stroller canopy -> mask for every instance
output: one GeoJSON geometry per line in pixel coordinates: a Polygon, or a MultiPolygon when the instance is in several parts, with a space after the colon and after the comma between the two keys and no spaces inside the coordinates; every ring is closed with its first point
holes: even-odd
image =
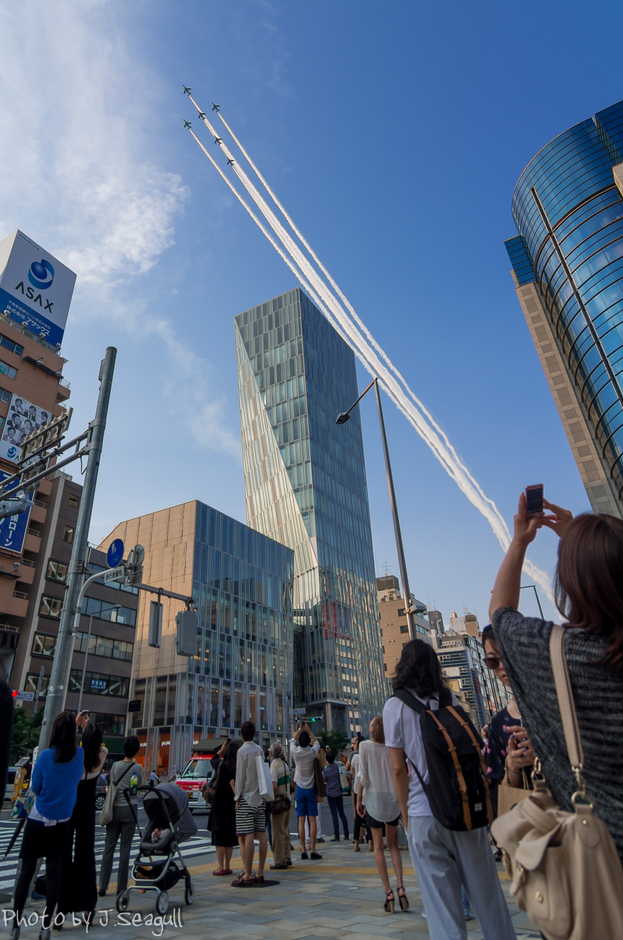
{"type": "Polygon", "coordinates": [[[188,806],[188,797],[185,791],[175,784],[166,783],[157,785],[152,791],[145,793],[143,807],[152,825],[163,829],[172,825],[177,842],[184,841],[197,833],[197,825],[188,806]],[[163,805],[163,800],[166,805],[170,823],[163,805]],[[159,791],[160,795],[153,791],[159,791]]]}

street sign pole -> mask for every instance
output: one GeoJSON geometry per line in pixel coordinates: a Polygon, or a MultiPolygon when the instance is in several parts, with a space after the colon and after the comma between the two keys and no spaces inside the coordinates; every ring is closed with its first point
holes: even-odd
{"type": "Polygon", "coordinates": [[[95,416],[89,427],[88,454],[88,463],[85,475],[68,576],[67,590],[60,620],[58,638],[47,693],[44,714],[39,742],[39,753],[49,746],[53,720],[64,706],[73,647],[74,616],[79,613],[78,605],[84,573],[89,531],[108,411],[117,350],[113,347],[108,347],[100,371],[100,386],[95,416]]]}

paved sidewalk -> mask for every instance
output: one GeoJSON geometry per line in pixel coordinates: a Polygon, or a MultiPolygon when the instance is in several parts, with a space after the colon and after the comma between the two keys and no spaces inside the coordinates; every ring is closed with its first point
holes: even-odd
{"type": "MultiPolygon", "coordinates": [[[[265,875],[279,880],[279,885],[239,889],[230,886],[232,877],[213,877],[216,862],[191,867],[196,899],[191,907],[183,903],[184,885],[183,880],[170,891],[170,907],[163,926],[162,921],[155,921],[154,894],[150,892],[144,895],[132,892],[129,911],[122,922],[114,909],[114,885],[107,898],[99,899],[97,921],[89,930],[88,936],[100,940],[109,935],[114,924],[113,940],[146,940],[153,937],[183,940],[194,937],[211,940],[315,940],[327,938],[347,939],[364,936],[368,940],[415,940],[429,936],[426,922],[422,916],[422,903],[408,853],[403,851],[405,876],[404,881],[410,904],[409,912],[387,915],[383,910],[384,893],[375,868],[373,854],[366,851],[354,853],[352,843],[339,842],[318,846],[324,858],[319,861],[301,861],[298,852],[293,853],[293,867],[286,871],[271,872],[267,866],[265,875]]],[[[507,897],[518,939],[540,937],[523,912],[507,897]]],[[[34,940],[38,937],[39,925],[22,926],[20,940],[34,940]]],[[[469,940],[482,940],[482,933],[475,919],[466,923],[469,940]]],[[[84,935],[85,927],[66,924],[60,937],[69,932],[75,937],[84,935]]],[[[40,912],[43,904],[31,902],[24,914],[40,912]]],[[[502,867],[498,866],[502,886],[507,896],[508,881],[502,867]]],[[[231,863],[234,871],[240,868],[237,850],[231,863]]],[[[0,937],[9,931],[4,919],[0,923],[0,937]]]]}

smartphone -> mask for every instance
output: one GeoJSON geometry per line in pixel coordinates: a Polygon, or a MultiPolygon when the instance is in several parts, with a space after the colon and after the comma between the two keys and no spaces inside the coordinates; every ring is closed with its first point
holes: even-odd
{"type": "Polygon", "coordinates": [[[543,484],[527,486],[525,490],[526,494],[526,507],[528,516],[543,513],[543,484]]]}

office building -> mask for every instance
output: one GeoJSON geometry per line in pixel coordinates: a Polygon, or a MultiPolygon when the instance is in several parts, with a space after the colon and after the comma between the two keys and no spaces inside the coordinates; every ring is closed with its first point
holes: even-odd
{"type": "MultiPolygon", "coordinates": [[[[93,721],[101,727],[111,758],[122,755],[127,716],[139,599],[138,590],[115,582],[107,584],[95,582],[88,587],[83,603],[78,635],[74,641],[66,703],[66,707],[75,711],[80,707],[89,710],[93,721]]],[[[12,688],[34,693],[34,703],[25,702],[23,706],[30,715],[44,704],[55,651],[74,535],[83,488],[65,473],[58,472],[51,480],[47,517],[41,529],[40,563],[35,566],[28,612],[22,623],[11,678],[12,688]]],[[[108,569],[105,554],[89,546],[86,564],[89,574],[108,569]]]]}
{"type": "MultiPolygon", "coordinates": [[[[391,681],[396,664],[400,658],[404,644],[410,640],[405,604],[400,591],[399,580],[391,574],[376,579],[380,618],[384,672],[387,679],[391,681]]],[[[412,604],[421,612],[415,613],[417,636],[431,644],[431,626],[427,618],[426,606],[411,595],[412,604]]]]}
{"type": "Polygon", "coordinates": [[[102,549],[121,537],[127,553],[136,543],[144,546],[143,582],[198,601],[196,651],[191,658],[177,655],[175,644],[175,614],[184,608],[184,601],[163,598],[161,647],[149,646],[150,603],[158,598],[144,593],[138,620],[130,728],[141,740],[140,758],[146,767],[155,767],[159,774],[169,775],[184,768],[194,742],[210,737],[238,736],[243,720],[251,719],[257,727],[257,739],[263,746],[275,740],[284,741],[291,727],[293,634],[292,600],[293,551],[197,500],[121,522],[103,542],[102,549]]]}
{"type": "Polygon", "coordinates": [[[236,316],[235,325],[247,524],[290,547],[294,552],[295,667],[295,703],[327,729],[366,730],[370,718],[381,711],[386,696],[360,415],[357,408],[346,425],[336,426],[335,417],[351,405],[358,396],[354,353],[309,299],[298,288],[236,316]]]}
{"type": "Polygon", "coordinates": [[[623,516],[623,102],[619,102],[572,127],[543,147],[523,171],[513,194],[512,211],[518,235],[505,242],[512,264],[516,292],[593,510],[623,516]]]}
{"type": "MultiPolygon", "coordinates": [[[[76,275],[19,230],[0,240],[0,481],[15,473],[21,452],[20,444],[28,435],[64,413],[64,405],[70,395],[70,386],[61,373],[66,360],[59,354],[76,275]]],[[[47,479],[40,482],[28,510],[0,520],[0,676],[10,680],[14,688],[22,688],[12,677],[16,653],[23,644],[21,634],[26,624],[31,621],[37,601],[33,587],[46,563],[41,541],[51,508],[52,482],[47,479]]],[[[22,647],[21,659],[27,654],[22,647]]]]}

